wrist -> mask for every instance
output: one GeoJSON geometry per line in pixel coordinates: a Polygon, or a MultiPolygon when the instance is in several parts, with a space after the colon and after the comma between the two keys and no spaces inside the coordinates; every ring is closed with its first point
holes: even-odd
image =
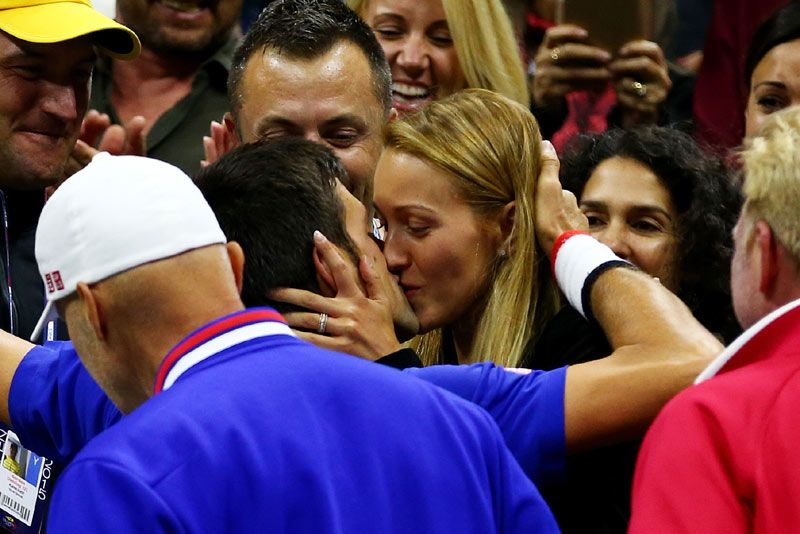
{"type": "Polygon", "coordinates": [[[592,320],[591,303],[591,288],[595,281],[607,270],[616,267],[633,267],[630,263],[620,258],[608,247],[582,231],[572,230],[561,234],[554,243],[551,258],[551,265],[555,279],[570,304],[587,319],[592,320]]]}

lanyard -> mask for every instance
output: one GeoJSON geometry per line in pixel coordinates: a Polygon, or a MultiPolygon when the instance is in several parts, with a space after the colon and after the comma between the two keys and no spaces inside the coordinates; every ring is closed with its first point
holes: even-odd
{"type": "Polygon", "coordinates": [[[3,259],[3,266],[5,270],[6,277],[5,284],[7,292],[8,302],[9,332],[16,335],[17,331],[15,307],[12,288],[12,282],[10,256],[10,251],[11,245],[9,235],[9,228],[6,198],[4,192],[0,190],[0,209],[2,216],[2,221],[4,234],[5,252],[3,259]]]}

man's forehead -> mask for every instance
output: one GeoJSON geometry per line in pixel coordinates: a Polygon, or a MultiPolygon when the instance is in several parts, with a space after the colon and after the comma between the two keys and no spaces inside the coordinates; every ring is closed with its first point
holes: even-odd
{"type": "Polygon", "coordinates": [[[371,110],[381,110],[381,104],[375,95],[372,72],[365,54],[355,45],[342,40],[321,56],[310,58],[300,58],[269,48],[255,54],[249,59],[245,66],[243,90],[243,105],[247,106],[248,100],[259,99],[259,95],[269,94],[271,101],[277,104],[283,102],[300,101],[308,104],[332,102],[339,106],[345,106],[362,109],[366,106],[371,110]]]}
{"type": "Polygon", "coordinates": [[[87,36],[80,37],[66,41],[53,43],[33,43],[22,40],[0,31],[0,58],[5,59],[15,57],[50,59],[56,60],[62,58],[67,48],[77,51],[80,55],[84,56],[86,61],[93,61],[96,55],[91,37],[87,36]]]}

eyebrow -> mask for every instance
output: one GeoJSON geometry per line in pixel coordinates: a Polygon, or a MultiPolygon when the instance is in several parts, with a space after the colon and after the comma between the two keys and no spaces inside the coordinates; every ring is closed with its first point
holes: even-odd
{"type": "MultiPolygon", "coordinates": [[[[22,50],[17,50],[0,59],[0,64],[7,65],[22,61],[45,62],[49,63],[53,61],[53,58],[46,54],[22,50]]],[[[90,55],[88,55],[77,63],[77,65],[94,65],[97,57],[93,51],[90,55]]]]}
{"type": "MultiPolygon", "coordinates": [[[[659,213],[665,216],[668,220],[672,220],[672,216],[663,208],[657,205],[641,204],[636,204],[631,207],[631,211],[638,213],[659,213]]],[[[595,201],[589,200],[589,201],[580,201],[580,207],[585,208],[599,210],[607,210],[608,208],[607,203],[600,201],[595,201]]]]}
{"type": "Polygon", "coordinates": [[[762,86],[768,86],[777,88],[782,89],[786,89],[786,84],[776,81],[766,81],[756,84],[752,89],[756,89],[762,86]]]}
{"type": "Polygon", "coordinates": [[[376,13],[374,22],[383,21],[383,19],[388,19],[395,22],[405,22],[406,18],[401,15],[394,12],[388,11],[390,12],[380,12],[376,13]]]}
{"type": "Polygon", "coordinates": [[[411,204],[407,204],[399,206],[394,211],[402,212],[406,212],[412,210],[418,210],[428,212],[434,214],[438,211],[430,207],[422,204],[413,203],[411,204]]]}

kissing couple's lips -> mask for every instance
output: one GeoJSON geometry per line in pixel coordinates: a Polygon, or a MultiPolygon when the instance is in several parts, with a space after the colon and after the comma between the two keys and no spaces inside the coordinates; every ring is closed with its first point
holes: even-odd
{"type": "Polygon", "coordinates": [[[419,292],[420,288],[419,286],[408,285],[406,284],[400,283],[400,286],[404,294],[409,301],[419,292]]]}

